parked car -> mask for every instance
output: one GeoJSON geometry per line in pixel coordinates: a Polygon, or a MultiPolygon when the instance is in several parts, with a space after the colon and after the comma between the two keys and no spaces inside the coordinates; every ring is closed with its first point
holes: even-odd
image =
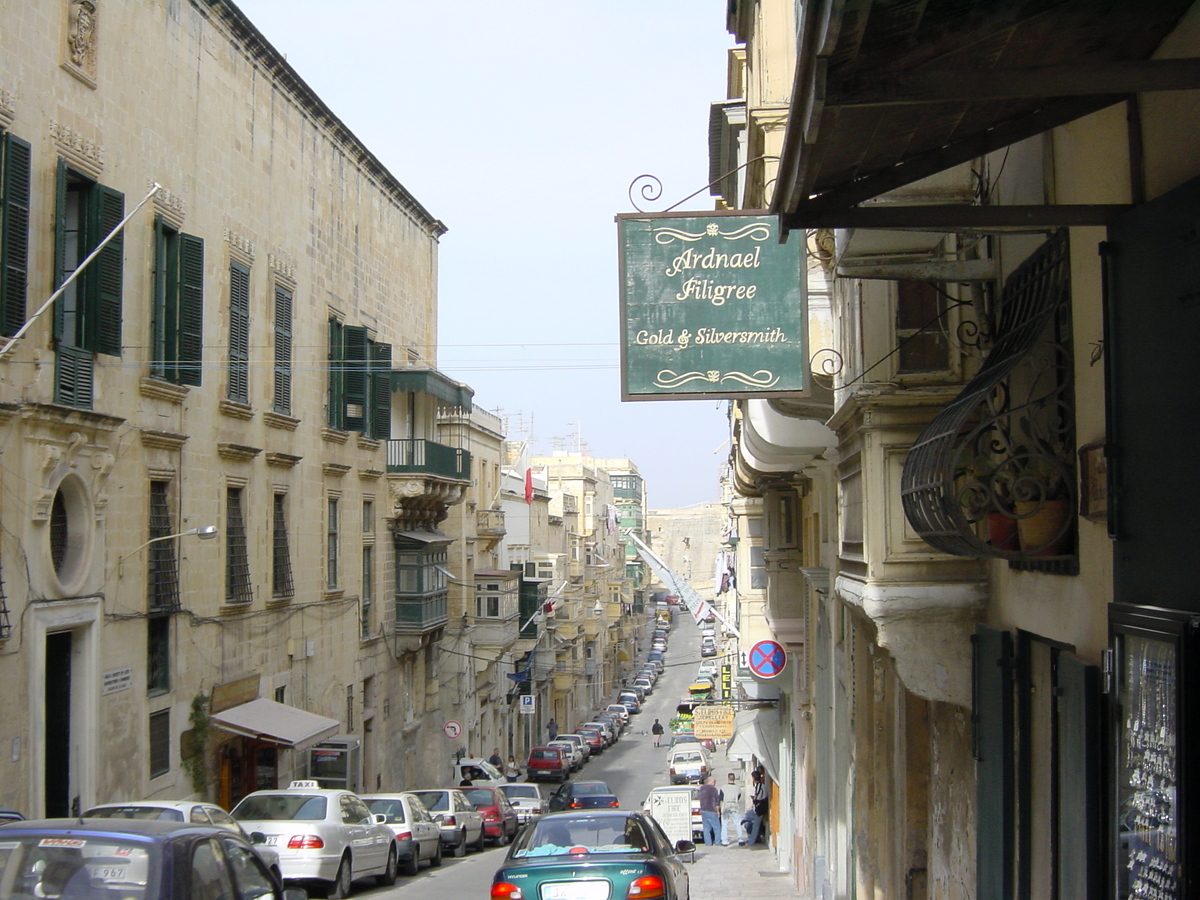
{"type": "Polygon", "coordinates": [[[385,816],[385,823],[395,832],[398,863],[401,871],[410,876],[418,874],[420,861],[427,861],[432,869],[442,865],[442,846],[440,825],[435,820],[418,797],[408,792],[378,793],[361,795],[362,800],[373,813],[385,816]]]}
{"type": "Polygon", "coordinates": [[[543,780],[556,780],[564,783],[568,778],[572,767],[570,755],[566,748],[561,746],[557,747],[548,746],[546,747],[536,747],[531,749],[526,765],[527,780],[531,782],[543,780]]]}
{"type": "Polygon", "coordinates": [[[636,692],[630,691],[622,691],[618,696],[618,702],[624,704],[631,713],[636,714],[641,711],[641,699],[636,692]]]}
{"type": "Polygon", "coordinates": [[[619,806],[618,798],[604,781],[577,781],[564,784],[547,800],[547,812],[555,812],[567,809],[615,808],[619,806]]]}
{"type": "Polygon", "coordinates": [[[13,820],[0,827],[4,849],[0,854],[0,881],[6,897],[22,898],[111,897],[144,900],[185,900],[196,896],[193,883],[211,884],[214,896],[263,900],[307,900],[305,891],[282,888],[244,837],[227,829],[176,821],[133,819],[71,819],[13,820]]]}
{"type": "Polygon", "coordinates": [[[558,741],[568,741],[574,743],[582,752],[584,763],[590,758],[591,752],[591,748],[581,735],[574,733],[569,733],[565,734],[559,734],[556,739],[558,741]]]}
{"type": "Polygon", "coordinates": [[[617,703],[613,703],[606,706],[606,711],[613,713],[622,717],[627,725],[630,715],[628,709],[623,704],[617,703]]]}
{"type": "Polygon", "coordinates": [[[7,808],[0,808],[0,824],[15,821],[22,821],[26,818],[21,813],[15,810],[7,808]]]}
{"type": "Polygon", "coordinates": [[[461,789],[424,789],[411,792],[420,800],[440,827],[443,848],[449,850],[455,858],[462,858],[469,848],[479,851],[484,849],[485,835],[482,815],[468,799],[461,789]]]}
{"type": "Polygon", "coordinates": [[[718,650],[714,641],[706,641],[701,644],[700,652],[702,657],[712,657],[718,655],[718,650]]]}
{"type": "Polygon", "coordinates": [[[455,786],[466,786],[467,781],[471,786],[491,786],[506,783],[506,779],[499,769],[483,758],[469,757],[460,757],[453,762],[451,768],[451,783],[455,786]]]}
{"type": "Polygon", "coordinates": [[[483,816],[485,837],[502,846],[512,841],[520,830],[520,825],[517,813],[505,794],[496,786],[463,788],[463,793],[472,804],[483,816]]]}
{"type": "Polygon", "coordinates": [[[545,803],[537,784],[525,783],[508,783],[500,786],[500,790],[504,792],[517,813],[519,822],[522,826],[536,819],[545,812],[545,803]]]}
{"type": "Polygon", "coordinates": [[[643,676],[639,676],[632,681],[634,686],[641,689],[645,695],[649,695],[653,693],[653,682],[647,677],[643,676]]]}
{"type": "Polygon", "coordinates": [[[698,841],[703,841],[703,821],[700,810],[699,799],[699,785],[684,785],[662,786],[652,789],[643,804],[642,810],[648,814],[653,815],[654,798],[679,792],[687,793],[691,799],[692,823],[691,827],[693,840],[698,841]]]}
{"type": "Polygon", "coordinates": [[[697,680],[707,677],[714,679],[714,683],[719,674],[719,667],[717,663],[709,661],[703,661],[699,666],[697,670],[697,680]]]}
{"type": "Polygon", "coordinates": [[[603,732],[595,728],[591,728],[580,726],[576,731],[585,741],[591,749],[591,754],[599,756],[607,746],[607,742],[603,732]]]}
{"type": "Polygon", "coordinates": [[[556,747],[562,750],[568,755],[570,771],[578,771],[582,766],[585,760],[582,748],[577,744],[571,741],[557,739],[548,743],[548,747],[556,747]]]}
{"type": "Polygon", "coordinates": [[[493,877],[490,900],[509,900],[566,897],[630,898],[649,897],[665,900],[686,900],[689,896],[689,876],[681,855],[694,853],[694,842],[682,840],[673,845],[656,821],[642,813],[613,810],[572,811],[547,815],[522,833],[493,877]]]}
{"type": "Polygon", "coordinates": [[[193,801],[139,801],[128,804],[104,804],[92,807],[84,811],[82,818],[103,818],[107,819],[176,821],[199,825],[211,825],[237,834],[249,843],[275,878],[282,883],[282,876],[278,851],[262,842],[255,843],[252,838],[230,814],[215,804],[193,801]]]}
{"type": "Polygon", "coordinates": [[[599,719],[595,719],[583,723],[579,729],[589,729],[597,731],[601,733],[605,748],[609,747],[617,741],[617,730],[611,723],[599,719]]]}
{"type": "Polygon", "coordinates": [[[701,747],[694,745],[684,745],[670,751],[668,759],[668,772],[671,784],[676,784],[692,782],[702,782],[709,772],[707,756],[701,747]]]}
{"type": "Polygon", "coordinates": [[[619,739],[625,728],[625,721],[612,714],[604,712],[593,714],[593,719],[584,725],[600,724],[604,726],[607,731],[610,732],[610,744],[614,743],[619,739]]]}
{"type": "Polygon", "coordinates": [[[316,885],[335,900],[349,896],[354,880],[374,875],[382,885],[395,884],[398,865],[394,834],[383,822],[384,816],[374,816],[356,794],[343,790],[320,789],[315,781],[294,781],[285,789],[257,791],[245,796],[230,813],[248,833],[261,832],[267,845],[279,851],[281,873],[285,884],[316,885]]]}

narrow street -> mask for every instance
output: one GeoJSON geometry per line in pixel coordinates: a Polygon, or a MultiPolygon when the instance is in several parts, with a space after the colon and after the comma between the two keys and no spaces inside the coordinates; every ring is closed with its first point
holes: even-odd
{"type": "MultiPolygon", "coordinates": [[[[665,669],[640,713],[635,716],[619,741],[573,776],[574,780],[598,780],[606,782],[619,797],[623,808],[639,808],[652,788],[667,784],[665,745],[670,735],[664,735],[663,748],[654,748],[650,727],[656,717],[665,725],[674,714],[677,703],[692,680],[699,662],[699,631],[686,613],[677,613],[669,640],[665,669]]],[[[459,900],[485,900],[494,873],[507,848],[490,847],[483,852],[456,859],[446,856],[440,869],[422,868],[418,876],[401,878],[393,888],[370,887],[367,881],[356,883],[354,896],[374,898],[452,896],[459,900]]],[[[541,785],[543,795],[549,797],[557,785],[541,785]]]]}

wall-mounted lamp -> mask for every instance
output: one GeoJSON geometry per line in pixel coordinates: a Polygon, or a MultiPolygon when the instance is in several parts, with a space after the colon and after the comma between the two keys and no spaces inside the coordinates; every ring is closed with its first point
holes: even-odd
{"type": "Polygon", "coordinates": [[[210,540],[216,538],[219,532],[215,525],[211,525],[192,528],[182,532],[151,538],[127,554],[118,559],[118,577],[120,577],[123,564],[126,560],[137,554],[152,543],[185,536],[196,536],[202,540],[210,540]]]}
{"type": "Polygon", "coordinates": [[[593,608],[594,615],[598,616],[603,615],[604,611],[604,605],[598,598],[593,608]]]}

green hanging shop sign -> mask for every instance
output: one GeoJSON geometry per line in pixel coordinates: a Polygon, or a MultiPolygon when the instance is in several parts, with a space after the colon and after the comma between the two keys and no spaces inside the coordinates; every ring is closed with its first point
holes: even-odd
{"type": "Polygon", "coordinates": [[[684,214],[623,214],[618,216],[622,291],[622,400],[732,398],[807,395],[809,388],[805,280],[801,240],[778,243],[778,220],[775,216],[716,211],[684,214]]]}

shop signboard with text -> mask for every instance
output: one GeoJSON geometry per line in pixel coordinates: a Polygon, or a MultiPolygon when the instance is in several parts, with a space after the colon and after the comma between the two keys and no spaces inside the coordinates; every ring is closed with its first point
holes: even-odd
{"type": "Polygon", "coordinates": [[[808,344],[803,241],[798,238],[780,244],[777,217],[715,211],[702,213],[626,214],[618,216],[622,290],[622,400],[730,398],[807,395],[809,388],[808,344]]]}

